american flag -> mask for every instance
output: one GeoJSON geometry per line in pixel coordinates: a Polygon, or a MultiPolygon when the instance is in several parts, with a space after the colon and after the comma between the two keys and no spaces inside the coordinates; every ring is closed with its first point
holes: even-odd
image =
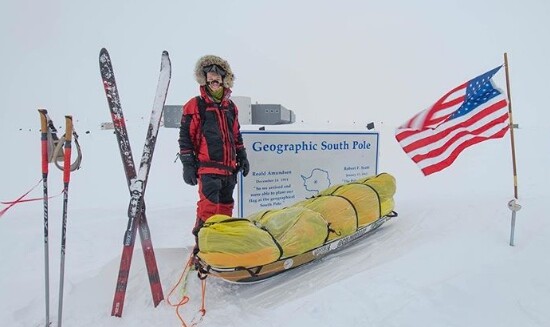
{"type": "Polygon", "coordinates": [[[449,91],[431,107],[417,114],[402,125],[396,129],[395,137],[407,155],[418,165],[425,176],[442,170],[451,165],[462,151],[468,147],[489,139],[503,138],[509,128],[509,120],[507,100],[500,90],[495,87],[491,79],[502,66],[499,66],[449,91]]]}

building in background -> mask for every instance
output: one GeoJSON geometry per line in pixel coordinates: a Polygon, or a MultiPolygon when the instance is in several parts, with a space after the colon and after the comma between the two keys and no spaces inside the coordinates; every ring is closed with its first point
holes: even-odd
{"type": "MultiPolygon", "coordinates": [[[[279,104],[252,104],[251,97],[239,96],[233,96],[231,98],[239,109],[239,121],[241,125],[270,125],[291,124],[295,122],[295,116],[294,112],[279,104]]],[[[179,128],[182,114],[183,105],[164,105],[164,115],[163,119],[164,127],[169,128],[179,128]]]]}
{"type": "Polygon", "coordinates": [[[295,122],[295,116],[292,110],[290,110],[279,104],[252,104],[251,108],[252,110],[252,124],[269,125],[291,124],[295,122]]]}
{"type": "Polygon", "coordinates": [[[164,123],[164,127],[169,128],[179,128],[181,123],[182,114],[183,106],[181,105],[165,105],[164,108],[164,113],[163,117],[164,123]]]}
{"type": "Polygon", "coordinates": [[[240,125],[248,125],[253,124],[252,113],[252,108],[251,99],[250,97],[240,96],[232,96],[231,98],[237,107],[239,112],[238,116],[239,120],[240,125]]]}

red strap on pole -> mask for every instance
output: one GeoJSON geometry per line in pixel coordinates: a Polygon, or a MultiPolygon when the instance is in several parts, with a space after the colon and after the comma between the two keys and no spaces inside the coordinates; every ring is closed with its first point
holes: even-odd
{"type": "Polygon", "coordinates": [[[32,188],[15,200],[13,201],[7,202],[11,204],[10,205],[0,211],[0,218],[12,207],[17,204],[22,202],[29,201],[27,200],[23,200],[23,198],[27,195],[39,185],[42,180],[42,177],[37,183],[36,185],[32,187],[32,188]]]}
{"type": "MultiPolygon", "coordinates": [[[[45,198],[43,197],[38,197],[40,198],[35,198],[25,199],[10,201],[0,201],[0,204],[3,204],[8,205],[21,203],[37,201],[42,200],[45,198]]],[[[56,195],[48,196],[47,199],[51,199],[60,196],[62,193],[63,195],[63,190],[56,195]]]]}

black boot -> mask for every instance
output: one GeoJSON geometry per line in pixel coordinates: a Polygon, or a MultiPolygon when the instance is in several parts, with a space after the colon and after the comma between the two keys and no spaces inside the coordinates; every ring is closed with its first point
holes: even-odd
{"type": "Polygon", "coordinates": [[[197,216],[195,226],[192,231],[193,236],[194,234],[195,240],[195,244],[192,252],[193,254],[193,263],[196,270],[199,270],[199,265],[198,254],[200,250],[199,247],[199,243],[198,234],[204,223],[203,220],[198,217],[197,216]]]}

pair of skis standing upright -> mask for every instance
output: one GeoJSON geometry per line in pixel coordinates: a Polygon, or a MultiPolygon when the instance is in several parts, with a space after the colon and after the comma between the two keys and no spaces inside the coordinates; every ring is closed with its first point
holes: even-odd
{"type": "Polygon", "coordinates": [[[128,211],[128,224],[124,235],[123,248],[111,315],[121,317],[123,308],[136,236],[138,229],[150,284],[154,306],[156,307],[164,298],[149,229],[145,213],[144,194],[160,124],[171,76],[171,63],[167,50],[162,53],[160,72],[156,93],[141,160],[137,172],[135,166],[115,78],[111,61],[108,51],[104,48],[100,50],[99,61],[100,70],[118,144],[129,190],[131,196],[128,211]]]}

